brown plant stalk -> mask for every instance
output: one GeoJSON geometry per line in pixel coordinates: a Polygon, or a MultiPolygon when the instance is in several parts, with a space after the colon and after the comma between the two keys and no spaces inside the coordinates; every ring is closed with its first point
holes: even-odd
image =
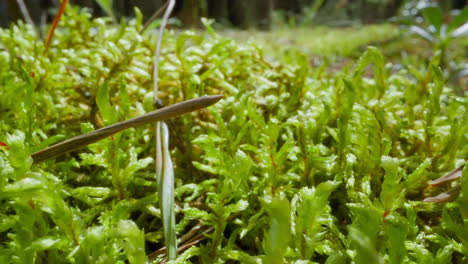
{"type": "Polygon", "coordinates": [[[56,144],[34,153],[31,156],[35,164],[64,154],[74,150],[80,149],[90,144],[110,136],[125,129],[164,120],[205,108],[219,101],[224,96],[220,95],[213,95],[211,96],[205,96],[185,101],[165,107],[138,117],[127,120],[108,126],[96,130],[92,132],[74,137],[56,144]]]}
{"type": "Polygon", "coordinates": [[[44,54],[46,54],[50,45],[52,38],[57,27],[61,17],[65,11],[66,5],[68,4],[68,0],[63,0],[60,5],[59,9],[53,21],[50,29],[49,30],[45,44],[44,54]]]}

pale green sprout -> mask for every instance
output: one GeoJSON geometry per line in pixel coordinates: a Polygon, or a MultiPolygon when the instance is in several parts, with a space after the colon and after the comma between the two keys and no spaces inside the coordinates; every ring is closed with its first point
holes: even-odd
{"type": "MultiPolygon", "coordinates": [[[[158,187],[159,203],[161,208],[165,242],[167,250],[167,256],[169,260],[174,260],[177,256],[177,244],[175,224],[174,197],[174,173],[169,148],[169,134],[167,126],[165,123],[158,122],[156,126],[156,167],[158,187]]],[[[164,14],[157,41],[154,58],[153,84],[154,88],[154,101],[158,101],[159,78],[158,74],[159,66],[160,51],[162,42],[163,34],[168,19],[175,5],[175,0],[170,0],[167,8],[164,14]]]]}

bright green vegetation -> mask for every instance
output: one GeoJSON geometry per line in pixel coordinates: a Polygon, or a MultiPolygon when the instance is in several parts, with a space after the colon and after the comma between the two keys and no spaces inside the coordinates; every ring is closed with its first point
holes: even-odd
{"type": "MultiPolygon", "coordinates": [[[[427,187],[426,183],[465,163],[468,155],[468,98],[455,95],[444,74],[439,54],[395,69],[378,48],[366,48],[349,66],[329,71],[326,64],[312,68],[308,57],[297,52],[287,54],[281,62],[271,61],[258,47],[219,36],[209,27],[202,33],[166,33],[160,67],[162,101],[169,104],[207,94],[225,94],[225,99],[210,108],[168,122],[176,182],[176,216],[179,245],[186,247],[175,263],[364,263],[465,263],[468,259],[468,169],[464,168],[459,198],[448,204],[424,203],[421,199],[441,193],[443,189],[427,187]]],[[[151,71],[154,36],[138,34],[142,20],[114,27],[103,19],[91,19],[89,15],[70,7],[62,20],[47,54],[31,27],[19,24],[0,32],[0,139],[8,148],[0,146],[0,263],[145,263],[147,257],[158,263],[164,239],[154,171],[154,130],[150,126],[128,130],[96,143],[81,151],[32,166],[31,153],[58,141],[153,110],[151,71]]]]}
{"type": "Polygon", "coordinates": [[[308,55],[329,57],[340,56],[349,56],[361,54],[364,47],[370,44],[374,45],[387,42],[399,37],[400,31],[398,27],[386,24],[380,25],[371,25],[363,27],[358,27],[334,28],[315,26],[317,27],[282,28],[269,32],[232,31],[225,34],[241,41],[246,40],[250,40],[265,49],[268,54],[276,54],[281,53],[287,50],[298,50],[308,55]]]}

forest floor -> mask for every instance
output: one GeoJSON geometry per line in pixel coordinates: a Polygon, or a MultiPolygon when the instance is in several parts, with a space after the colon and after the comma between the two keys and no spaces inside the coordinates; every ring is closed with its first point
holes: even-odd
{"type": "MultiPolygon", "coordinates": [[[[393,64],[392,70],[396,71],[404,67],[404,65],[427,64],[433,55],[433,44],[413,35],[396,25],[388,24],[373,24],[371,25],[340,27],[330,27],[322,26],[291,28],[285,26],[277,28],[271,31],[243,30],[229,30],[220,31],[220,34],[233,39],[241,43],[248,42],[258,46],[264,53],[265,57],[275,61],[287,62],[287,58],[299,53],[307,56],[311,67],[323,67],[329,72],[337,72],[352,65],[362,54],[368,46],[374,46],[380,49],[386,60],[393,64]]],[[[460,93],[468,90],[468,74],[460,72],[468,67],[468,37],[454,40],[447,49],[453,59],[451,63],[454,71],[448,81],[460,93]]]]}
{"type": "Polygon", "coordinates": [[[70,7],[63,17],[48,48],[32,26],[20,23],[0,31],[0,174],[0,263],[109,263],[167,263],[166,252],[179,252],[177,263],[466,263],[468,256],[468,168],[462,169],[468,155],[468,105],[460,73],[466,63],[468,38],[452,41],[443,54],[434,51],[436,45],[409,35],[394,25],[374,25],[344,28],[278,28],[269,32],[221,30],[215,32],[208,22],[204,31],[166,31],[159,66],[159,98],[166,106],[206,95],[224,95],[223,99],[206,109],[166,121],[169,129],[155,135],[153,125],[130,128],[75,151],[42,162],[34,161],[31,154],[55,143],[154,111],[153,80],[155,35],[151,32],[141,33],[142,19],[114,23],[105,18],[94,18],[85,10],[70,7]],[[427,184],[451,171],[459,178],[452,184],[427,184]],[[164,172],[155,173],[155,163],[161,164],[161,151],[164,155],[164,172]],[[167,237],[178,237],[178,245],[167,237]]]}

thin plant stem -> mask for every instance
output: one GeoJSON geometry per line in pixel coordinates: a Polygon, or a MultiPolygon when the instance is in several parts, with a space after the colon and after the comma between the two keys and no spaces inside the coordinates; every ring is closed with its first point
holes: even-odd
{"type": "Polygon", "coordinates": [[[98,141],[128,128],[164,120],[204,108],[213,104],[220,100],[223,96],[221,95],[216,95],[212,96],[205,96],[175,104],[149,113],[138,117],[127,120],[108,126],[102,128],[86,134],[80,135],[56,144],[34,153],[30,156],[33,158],[34,163],[38,163],[62,155],[71,151],[80,149],[90,144],[98,141]]]}
{"type": "Polygon", "coordinates": [[[23,16],[26,22],[34,27],[34,23],[31,17],[25,4],[23,0],[17,0],[18,5],[23,16]]]}
{"type": "MultiPolygon", "coordinates": [[[[174,260],[177,256],[177,241],[175,231],[174,193],[174,179],[173,168],[168,147],[169,145],[169,134],[167,126],[164,122],[161,124],[158,122],[155,129],[156,143],[156,173],[158,184],[159,203],[161,208],[165,241],[167,250],[167,256],[168,260],[174,260]]],[[[154,102],[157,102],[159,89],[159,63],[163,34],[168,19],[175,5],[175,0],[169,0],[169,3],[163,17],[159,32],[155,49],[153,75],[153,94],[154,102]]]]}
{"type": "Polygon", "coordinates": [[[169,2],[167,2],[162,6],[147,20],[143,26],[144,27],[140,30],[140,34],[141,34],[146,31],[149,26],[155,19],[159,17],[168,6],[169,2]]]}
{"type": "Polygon", "coordinates": [[[44,54],[46,54],[50,45],[52,38],[57,27],[61,17],[65,11],[65,9],[68,3],[68,0],[63,0],[60,5],[59,9],[53,21],[46,40],[45,45],[44,54]]]}
{"type": "Polygon", "coordinates": [[[155,102],[158,98],[159,78],[158,74],[159,68],[158,66],[160,57],[160,53],[162,42],[163,33],[167,23],[167,21],[175,5],[175,0],[170,0],[167,8],[164,14],[159,33],[155,50],[154,60],[153,79],[154,100],[155,102]]]}

